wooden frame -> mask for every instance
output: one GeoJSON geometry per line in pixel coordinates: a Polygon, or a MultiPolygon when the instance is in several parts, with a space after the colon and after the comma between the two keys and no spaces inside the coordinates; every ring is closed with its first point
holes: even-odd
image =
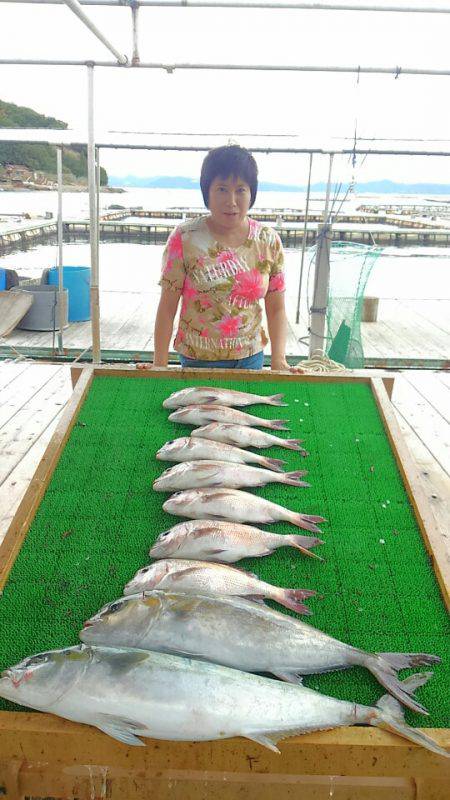
{"type": "MultiPolygon", "coordinates": [[[[8,798],[42,795],[84,799],[94,797],[138,800],[156,790],[158,798],[235,798],[242,795],[250,800],[287,797],[320,798],[335,779],[336,796],[362,800],[372,798],[422,798],[426,800],[446,800],[450,790],[450,764],[442,758],[399,737],[378,729],[349,727],[295,737],[281,743],[281,757],[244,739],[191,743],[148,740],[145,748],[126,747],[91,727],[70,722],[48,714],[0,712],[0,792],[3,784],[8,798]]],[[[394,377],[390,374],[374,378],[369,371],[318,376],[287,373],[169,368],[137,370],[133,367],[77,367],[72,368],[73,394],[0,547],[0,589],[3,587],[52,475],[94,377],[107,375],[147,380],[157,377],[207,379],[211,377],[241,380],[289,382],[354,382],[368,384],[373,393],[446,604],[450,609],[450,567],[440,534],[418,480],[418,471],[404,443],[387,394],[392,392],[394,377]]],[[[450,747],[450,729],[425,729],[442,747],[450,747]]]]}

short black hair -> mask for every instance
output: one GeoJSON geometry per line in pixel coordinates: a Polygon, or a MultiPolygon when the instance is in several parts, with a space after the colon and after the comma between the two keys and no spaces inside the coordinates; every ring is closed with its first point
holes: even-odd
{"type": "Polygon", "coordinates": [[[250,208],[254,205],[258,186],[258,169],[255,159],[249,151],[237,145],[227,145],[210,150],[204,160],[202,166],[200,180],[200,185],[205,205],[208,209],[210,185],[218,177],[226,179],[232,176],[245,181],[250,188],[251,196],[250,208]]]}

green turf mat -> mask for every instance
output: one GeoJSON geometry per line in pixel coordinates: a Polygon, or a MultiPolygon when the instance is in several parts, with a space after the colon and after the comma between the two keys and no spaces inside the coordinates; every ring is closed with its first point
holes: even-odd
{"type": "MultiPolygon", "coordinates": [[[[433,679],[417,693],[430,712],[429,718],[407,712],[408,723],[419,726],[447,727],[450,716],[448,689],[450,673],[448,617],[370,388],[366,384],[285,382],[211,381],[210,384],[270,395],[283,389],[289,408],[254,406],[247,411],[266,418],[289,417],[291,429],[280,436],[304,439],[310,457],[303,459],[298,452],[276,447],[257,452],[287,460],[286,469],[308,468],[311,488],[304,489],[276,484],[255,491],[266,498],[297,511],[323,515],[329,521],[322,526],[325,543],[318,551],[326,558],[325,564],[305,557],[287,547],[265,558],[239,562],[264,580],[287,587],[316,589],[320,594],[308,602],[314,613],[308,622],[346,642],[373,651],[435,652],[444,662],[435,668],[433,679]]],[[[165,396],[187,385],[183,380],[96,376],[5,587],[0,603],[0,665],[2,669],[35,652],[76,644],[83,622],[104,604],[122,595],[123,586],[147,560],[148,550],[160,532],[182,520],[161,511],[166,494],[151,491],[152,482],[168,465],[155,459],[155,451],[168,440],[189,434],[192,428],[167,421],[169,412],[161,407],[165,396]]],[[[362,667],[304,679],[308,686],[344,699],[373,704],[384,692],[374,678],[362,667]]],[[[281,532],[296,532],[294,526],[281,522],[266,529],[281,532]]],[[[14,709],[13,705],[0,700],[0,709],[14,709]]],[[[202,385],[204,380],[191,380],[188,385],[202,385]]]]}

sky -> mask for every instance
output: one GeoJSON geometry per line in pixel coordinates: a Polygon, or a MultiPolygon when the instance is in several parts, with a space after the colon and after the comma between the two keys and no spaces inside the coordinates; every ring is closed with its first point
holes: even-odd
{"type": "MultiPolygon", "coordinates": [[[[448,140],[444,148],[450,150],[449,77],[359,75],[316,73],[177,70],[172,75],[163,70],[100,68],[95,70],[96,131],[136,131],[223,134],[224,143],[244,133],[273,135],[294,134],[317,146],[345,136],[352,145],[356,125],[358,137],[425,140],[411,145],[425,148],[430,140],[448,140]]],[[[450,14],[388,13],[267,9],[143,8],[139,12],[141,61],[161,62],[373,66],[449,69],[450,14]]],[[[0,2],[0,58],[85,59],[114,60],[113,56],[66,6],[0,2]]],[[[0,66],[0,98],[66,121],[71,129],[87,130],[87,80],[85,67],[0,66]]],[[[450,183],[450,157],[369,156],[358,160],[355,170],[344,156],[335,160],[333,178],[362,181],[385,179],[402,182],[429,182],[450,183]]],[[[203,154],[102,151],[102,164],[111,175],[199,175],[203,154]]],[[[84,10],[119,51],[131,56],[131,10],[126,8],[84,6],[84,10]]],[[[261,180],[298,184],[307,183],[308,156],[257,156],[261,180]]],[[[326,156],[315,157],[312,181],[325,180],[328,167],[326,156]]],[[[395,0],[396,6],[427,6],[427,0],[395,0]]],[[[429,5],[450,8],[450,0],[436,0],[429,5]]]]}

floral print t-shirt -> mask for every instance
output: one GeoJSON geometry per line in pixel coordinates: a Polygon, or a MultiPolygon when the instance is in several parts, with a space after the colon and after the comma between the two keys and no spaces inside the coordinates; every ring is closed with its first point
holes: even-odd
{"type": "Polygon", "coordinates": [[[187,357],[204,360],[242,359],[261,351],[269,341],[262,327],[262,311],[259,301],[269,292],[285,291],[283,250],[280,238],[274,230],[249,218],[249,236],[242,246],[225,249],[216,242],[208,227],[204,216],[178,226],[169,237],[164,252],[160,286],[181,293],[182,301],[177,332],[174,343],[175,350],[187,357]]]}

